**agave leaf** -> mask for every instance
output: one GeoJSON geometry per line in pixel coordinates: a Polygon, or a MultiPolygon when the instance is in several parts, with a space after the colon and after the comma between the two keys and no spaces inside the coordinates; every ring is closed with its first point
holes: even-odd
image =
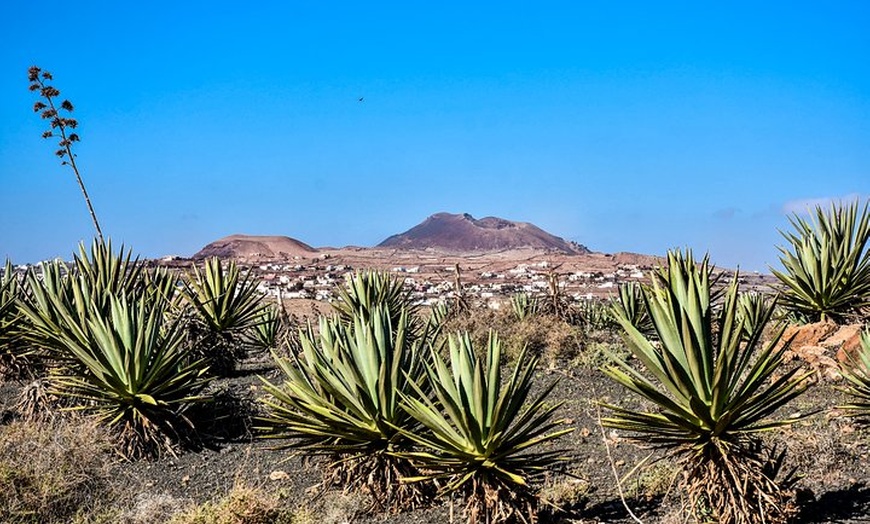
{"type": "Polygon", "coordinates": [[[397,407],[398,396],[404,392],[413,393],[424,369],[417,355],[417,346],[406,337],[410,322],[405,312],[396,317],[385,307],[377,306],[370,311],[367,319],[356,317],[349,324],[338,317],[321,317],[319,335],[310,328],[300,332],[301,354],[293,359],[275,358],[284,376],[283,384],[276,385],[261,377],[264,388],[270,396],[260,400],[267,406],[268,414],[260,420],[267,436],[291,436],[295,439],[286,447],[301,447],[322,453],[336,453],[354,446],[373,452],[397,441],[397,428],[413,423],[408,415],[397,407]],[[392,318],[397,318],[398,325],[392,325],[392,318]]]}
{"type": "MultiPolygon", "coordinates": [[[[411,460],[419,463],[426,474],[403,479],[404,483],[446,478],[441,491],[450,492],[461,490],[471,482],[491,482],[497,477],[500,482],[520,488],[563,460],[558,453],[537,451],[541,444],[552,441],[574,429],[558,429],[564,421],[553,421],[552,416],[559,405],[545,407],[545,400],[554,386],[548,386],[532,404],[527,403],[536,360],[523,350],[509,379],[503,384],[499,371],[500,344],[495,334],[491,333],[487,345],[486,360],[477,358],[470,338],[466,333],[448,337],[449,365],[441,357],[437,349],[431,347],[426,372],[434,396],[431,400],[402,393],[402,408],[421,424],[423,430],[397,429],[424,450],[401,454],[411,460]]],[[[418,386],[416,393],[423,393],[418,386]]]]}
{"type": "Polygon", "coordinates": [[[602,421],[607,426],[628,431],[677,452],[696,457],[714,456],[703,450],[717,442],[730,442],[738,436],[793,424],[794,420],[770,420],[775,411],[806,390],[808,375],[790,371],[771,381],[781,364],[784,347],[776,349],[779,336],[764,346],[760,342],[761,331],[771,317],[771,307],[756,314],[756,325],[747,331],[745,318],[740,318],[737,279],[725,288],[721,312],[714,318],[712,307],[719,299],[710,287],[715,283],[706,258],[698,265],[688,251],[685,256],[669,252],[667,268],[660,271],[651,288],[641,289],[661,345],[656,345],[617,310],[617,319],[625,330],[628,345],[647,373],[643,373],[620,360],[602,370],[614,380],[658,407],[659,412],[645,412],[607,405],[614,414],[602,421]],[[718,322],[718,336],[714,336],[714,322],[718,322]]]}
{"type": "Polygon", "coordinates": [[[870,306],[870,252],[866,250],[870,236],[870,213],[866,202],[859,213],[859,202],[848,204],[833,203],[827,212],[819,205],[814,210],[814,216],[807,220],[797,215],[788,218],[794,231],[782,234],[791,247],[779,247],[783,271],[772,269],[773,273],[785,287],[782,297],[783,304],[791,310],[813,319],[831,319],[841,321],[857,315],[870,306]]]}
{"type": "Polygon", "coordinates": [[[59,367],[59,372],[50,375],[51,387],[57,394],[84,402],[72,408],[92,412],[100,419],[121,431],[128,453],[135,455],[148,452],[159,452],[165,437],[177,437],[178,424],[186,423],[183,414],[189,405],[203,400],[198,394],[205,385],[205,362],[191,358],[184,344],[184,327],[180,320],[168,321],[167,309],[171,305],[165,300],[153,300],[156,293],[138,263],[131,262],[129,253],[114,254],[109,244],[95,244],[89,256],[82,247],[74,265],[69,268],[58,262],[43,265],[43,280],[29,274],[28,283],[32,290],[32,298],[21,305],[31,327],[28,337],[59,367]]]}

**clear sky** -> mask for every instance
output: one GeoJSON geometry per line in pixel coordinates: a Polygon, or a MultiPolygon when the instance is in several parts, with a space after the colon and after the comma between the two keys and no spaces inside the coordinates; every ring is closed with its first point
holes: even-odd
{"type": "Polygon", "coordinates": [[[27,68],[34,64],[54,73],[54,85],[75,104],[79,127],[78,162],[106,234],[144,256],[191,255],[208,242],[233,233],[288,235],[316,246],[373,245],[439,211],[530,221],[550,232],[603,252],[630,251],[662,255],[669,247],[691,247],[724,266],[761,270],[777,262],[778,229],[788,228],[787,214],[819,200],[870,196],[870,4],[866,2],[283,2],[111,1],[68,2],[8,0],[0,3],[0,255],[19,263],[71,254],[78,242],[93,237],[92,226],[71,171],[54,158],[55,144],[39,137],[46,124],[31,111],[35,96],[27,90],[27,68]]]}

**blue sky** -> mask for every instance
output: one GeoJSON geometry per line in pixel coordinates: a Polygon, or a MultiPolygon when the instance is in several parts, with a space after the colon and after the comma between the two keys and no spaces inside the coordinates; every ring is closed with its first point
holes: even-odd
{"type": "Polygon", "coordinates": [[[53,157],[54,144],[39,138],[45,124],[30,110],[35,99],[27,89],[26,69],[34,64],[54,73],[56,87],[75,104],[79,126],[78,162],[106,234],[145,256],[190,255],[206,243],[232,233],[288,235],[317,246],[373,245],[441,210],[527,221],[598,251],[662,254],[670,247],[692,247],[720,265],[759,271],[777,262],[778,229],[788,228],[787,214],[816,201],[870,196],[870,4],[863,2],[694,2],[676,3],[630,2],[476,2],[256,2],[253,8],[234,2],[16,2],[0,5],[0,256],[20,263],[69,254],[94,233],[72,173],[53,157]]]}

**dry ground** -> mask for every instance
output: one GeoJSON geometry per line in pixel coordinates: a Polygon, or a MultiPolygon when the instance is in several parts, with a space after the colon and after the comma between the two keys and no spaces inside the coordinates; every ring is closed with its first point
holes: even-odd
{"type": "MultiPolygon", "coordinates": [[[[276,371],[268,358],[261,356],[246,361],[235,377],[218,380],[211,386],[220,400],[212,411],[202,414],[208,436],[200,450],[186,450],[178,456],[131,463],[113,459],[109,461],[110,506],[117,510],[110,522],[154,522],[199,503],[216,500],[236,487],[254,487],[274,496],[280,506],[289,509],[297,523],[385,522],[399,524],[448,522],[451,506],[447,503],[396,515],[366,514],[363,510],[369,505],[364,495],[341,493],[339,488],[320,489],[319,459],[307,460],[272,447],[281,442],[254,440],[250,418],[258,408],[255,400],[261,393],[258,375],[277,381],[276,371]]],[[[558,379],[551,401],[564,403],[560,414],[576,430],[558,443],[572,458],[566,466],[567,474],[550,479],[544,489],[550,499],[564,510],[542,517],[547,522],[585,523],[594,522],[633,523],[621,501],[612,468],[624,477],[640,461],[652,454],[646,465],[621,482],[628,505],[644,523],[669,522],[680,503],[680,493],[673,488],[674,469],[668,459],[629,441],[613,431],[602,431],[598,423],[598,400],[620,403],[637,403],[598,371],[599,357],[575,354],[569,359],[553,359],[543,362],[537,376],[538,388],[558,379]]],[[[836,522],[847,523],[870,522],[870,493],[867,456],[870,434],[849,421],[837,417],[831,409],[845,399],[834,383],[820,381],[787,409],[785,414],[813,414],[774,439],[788,448],[788,461],[802,477],[798,485],[803,511],[798,522],[811,523],[836,522]]],[[[11,404],[24,384],[9,382],[0,384],[0,431],[16,422],[11,404]]]]}

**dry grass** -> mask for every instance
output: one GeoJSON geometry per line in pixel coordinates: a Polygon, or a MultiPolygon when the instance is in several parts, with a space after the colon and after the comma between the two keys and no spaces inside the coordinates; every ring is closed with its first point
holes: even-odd
{"type": "Polygon", "coordinates": [[[581,329],[568,323],[554,315],[539,313],[518,321],[512,311],[506,310],[497,311],[485,308],[452,319],[443,327],[443,333],[454,333],[458,331],[468,331],[475,346],[485,347],[489,332],[497,331],[502,342],[503,354],[507,362],[513,362],[520,354],[524,346],[528,345],[530,351],[543,357],[545,361],[553,362],[557,360],[571,360],[582,350],[584,337],[581,329]]]}
{"type": "Polygon", "coordinates": [[[173,516],[182,514],[189,509],[192,504],[191,499],[179,498],[166,493],[158,493],[144,492],[137,495],[132,507],[126,510],[119,519],[119,524],[148,524],[165,523],[171,520],[173,516]]]}
{"type": "Polygon", "coordinates": [[[104,504],[112,499],[109,481],[109,470],[112,459],[110,451],[111,445],[105,432],[89,420],[74,418],[71,419],[18,421],[0,427],[0,523],[46,523],[95,522],[110,520],[104,504]]]}
{"type": "Polygon", "coordinates": [[[280,498],[277,494],[239,482],[223,497],[216,501],[194,506],[182,512],[176,514],[169,519],[168,524],[293,524],[295,520],[291,511],[281,507],[280,498]]]}
{"type": "Polygon", "coordinates": [[[562,476],[557,480],[546,483],[540,491],[538,495],[542,509],[547,509],[551,513],[556,513],[568,511],[574,511],[586,505],[589,500],[589,496],[595,489],[589,482],[578,475],[573,475],[569,476],[562,476]]]}

